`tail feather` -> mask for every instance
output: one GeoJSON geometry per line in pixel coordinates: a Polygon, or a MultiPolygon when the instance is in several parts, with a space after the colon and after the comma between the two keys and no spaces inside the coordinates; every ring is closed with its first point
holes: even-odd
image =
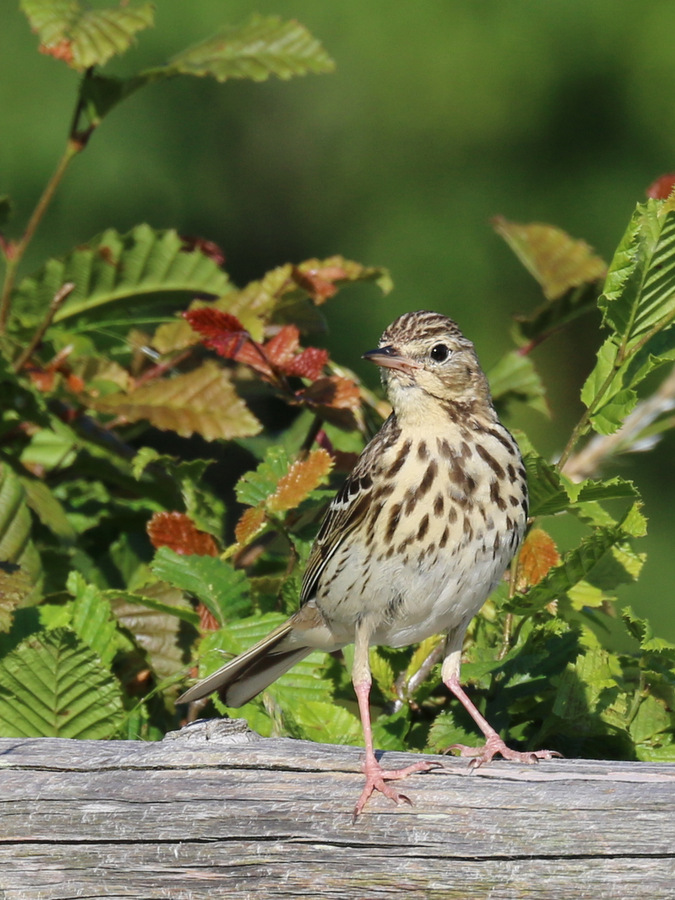
{"type": "Polygon", "coordinates": [[[280,626],[255,645],[235,658],[215,672],[186,691],[177,699],[176,703],[186,703],[203,698],[216,691],[224,704],[233,707],[239,707],[250,700],[312,651],[312,647],[283,645],[293,630],[293,624],[289,621],[280,626]]]}

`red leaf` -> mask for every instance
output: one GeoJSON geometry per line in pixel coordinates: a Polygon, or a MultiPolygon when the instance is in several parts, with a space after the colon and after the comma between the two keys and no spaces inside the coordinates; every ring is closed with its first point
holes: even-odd
{"type": "Polygon", "coordinates": [[[654,181],[647,189],[646,193],[647,197],[655,199],[667,199],[675,187],[675,173],[669,173],[661,176],[654,181]]]}
{"type": "Polygon", "coordinates": [[[270,362],[278,368],[284,369],[289,362],[293,360],[295,352],[299,345],[299,331],[295,325],[286,325],[281,328],[278,333],[269,340],[264,346],[265,353],[270,362]]]}
{"type": "Polygon", "coordinates": [[[199,309],[187,310],[182,315],[189,323],[194,330],[200,333],[203,337],[210,338],[222,337],[232,333],[247,333],[241,323],[235,316],[210,307],[204,307],[199,309]]]}
{"type": "Polygon", "coordinates": [[[219,552],[216,542],[213,536],[197,529],[189,516],[179,512],[160,512],[154,514],[147,526],[147,532],[153,545],[157,549],[163,546],[167,546],[175,552],[182,555],[194,555],[217,556],[219,552]]]}
{"type": "Polygon", "coordinates": [[[267,377],[272,377],[273,371],[267,360],[266,354],[262,347],[254,341],[238,319],[234,316],[216,309],[206,307],[187,311],[182,314],[194,330],[202,335],[202,342],[207,348],[212,349],[223,357],[247,364],[267,377]]]}
{"type": "Polygon", "coordinates": [[[294,357],[284,368],[287,374],[294,375],[307,378],[313,381],[320,378],[323,370],[329,359],[328,351],[318,348],[311,347],[306,349],[294,357]]]}

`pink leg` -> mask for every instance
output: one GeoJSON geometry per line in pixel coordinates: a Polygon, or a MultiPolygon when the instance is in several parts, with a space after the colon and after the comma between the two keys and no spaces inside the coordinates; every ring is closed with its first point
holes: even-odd
{"type": "Polygon", "coordinates": [[[365,742],[366,752],[363,770],[366,777],[366,783],[353,812],[353,821],[357,819],[369,798],[374,791],[379,791],[396,803],[403,801],[413,805],[409,798],[395,790],[387,781],[402,779],[415,772],[427,771],[438,766],[438,763],[433,763],[422,761],[398,770],[384,770],[374,755],[373,741],[369,705],[369,697],[371,684],[370,679],[355,682],[354,686],[358,702],[365,742]]]}
{"type": "Polygon", "coordinates": [[[500,754],[505,759],[528,763],[535,763],[540,759],[549,759],[562,756],[556,751],[542,750],[531,752],[521,752],[510,749],[474,705],[459,683],[458,675],[454,673],[443,679],[444,683],[464,707],[476,723],[486,738],[486,742],[481,748],[474,748],[460,744],[451,745],[447,750],[458,750],[461,756],[468,756],[473,757],[470,766],[474,768],[492,760],[495,755],[500,754]]]}

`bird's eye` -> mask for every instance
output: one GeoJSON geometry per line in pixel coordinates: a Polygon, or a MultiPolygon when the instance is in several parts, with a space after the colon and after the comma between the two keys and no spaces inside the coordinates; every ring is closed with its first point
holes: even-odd
{"type": "Polygon", "coordinates": [[[432,347],[430,354],[432,359],[437,362],[443,362],[447,359],[450,354],[450,350],[446,345],[442,343],[438,343],[432,347]]]}

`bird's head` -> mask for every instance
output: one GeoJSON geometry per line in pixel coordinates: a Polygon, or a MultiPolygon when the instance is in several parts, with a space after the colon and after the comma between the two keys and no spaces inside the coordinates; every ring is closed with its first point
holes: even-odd
{"type": "Polygon", "coordinates": [[[384,331],[377,349],[366,352],[364,357],[381,367],[382,379],[392,406],[398,417],[425,420],[433,411],[453,408],[473,412],[491,409],[491,400],[487,380],[480,366],[472,343],[464,337],[458,327],[451,319],[432,311],[417,311],[402,315],[384,331]]]}

